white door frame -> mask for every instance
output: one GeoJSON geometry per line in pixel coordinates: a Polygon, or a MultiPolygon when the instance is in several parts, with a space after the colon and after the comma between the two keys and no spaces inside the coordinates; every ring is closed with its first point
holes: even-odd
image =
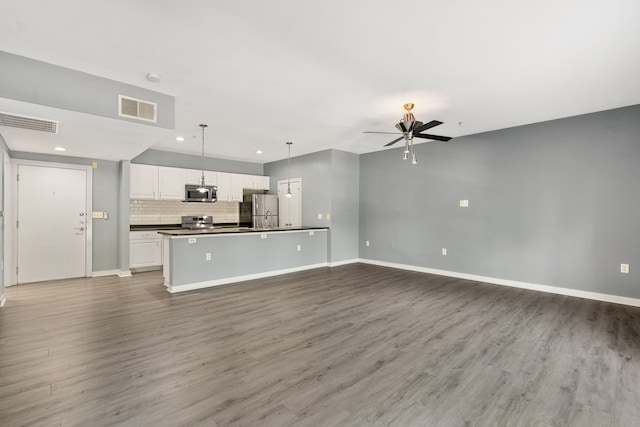
{"type": "Polygon", "coordinates": [[[5,286],[10,285],[15,285],[17,282],[16,266],[18,250],[17,245],[18,192],[18,166],[23,165],[56,168],[79,170],[86,170],[86,218],[85,251],[85,277],[92,277],[92,176],[93,170],[91,166],[30,160],[18,159],[12,159],[11,196],[12,203],[11,204],[12,222],[11,226],[12,234],[12,264],[10,267],[11,280],[10,284],[5,283],[5,286]]]}

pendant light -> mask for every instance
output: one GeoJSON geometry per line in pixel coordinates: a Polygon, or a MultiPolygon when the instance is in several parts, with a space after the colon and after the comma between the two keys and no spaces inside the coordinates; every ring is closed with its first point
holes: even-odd
{"type": "Polygon", "coordinates": [[[290,183],[291,185],[291,146],[294,142],[285,142],[288,146],[288,177],[287,190],[286,197],[290,198],[291,196],[292,198],[291,188],[290,183]]]}
{"type": "Polygon", "coordinates": [[[200,187],[196,190],[199,192],[203,193],[207,192],[207,189],[205,185],[204,164],[204,147],[205,141],[204,137],[205,129],[209,126],[206,124],[201,124],[199,125],[202,129],[202,134],[201,167],[201,180],[200,187]]]}

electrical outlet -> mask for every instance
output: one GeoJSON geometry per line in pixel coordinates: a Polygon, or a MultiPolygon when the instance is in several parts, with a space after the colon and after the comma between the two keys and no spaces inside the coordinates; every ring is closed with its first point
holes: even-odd
{"type": "Polygon", "coordinates": [[[469,207],[469,200],[460,200],[459,205],[461,207],[469,207]]]}
{"type": "Polygon", "coordinates": [[[261,239],[265,239],[267,238],[267,234],[265,233],[261,233],[261,239]]]}
{"type": "Polygon", "coordinates": [[[197,239],[195,238],[189,238],[188,241],[189,244],[192,244],[197,242],[197,239]]]}
{"type": "Polygon", "coordinates": [[[109,215],[107,211],[104,211],[103,214],[103,218],[104,220],[108,220],[109,219],[109,215]]]}
{"type": "Polygon", "coordinates": [[[212,258],[211,253],[206,253],[206,261],[210,261],[212,258]]]}
{"type": "Polygon", "coordinates": [[[629,272],[629,264],[621,264],[620,267],[620,272],[623,273],[628,274],[629,272]]]}
{"type": "Polygon", "coordinates": [[[365,243],[368,248],[370,245],[370,241],[367,240],[365,243]]]}
{"type": "Polygon", "coordinates": [[[447,255],[447,250],[446,248],[442,248],[442,255],[445,256],[447,255]]]}
{"type": "Polygon", "coordinates": [[[327,213],[326,215],[326,219],[328,222],[331,218],[331,215],[327,213]]]}
{"type": "Polygon", "coordinates": [[[309,234],[311,236],[315,235],[314,234],[314,231],[310,231],[309,234]]]}

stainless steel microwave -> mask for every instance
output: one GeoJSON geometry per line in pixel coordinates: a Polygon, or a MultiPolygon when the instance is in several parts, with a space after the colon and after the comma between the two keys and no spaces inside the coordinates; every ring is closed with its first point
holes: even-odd
{"type": "Polygon", "coordinates": [[[185,195],[184,202],[207,202],[211,203],[217,201],[217,195],[216,197],[217,187],[215,186],[206,186],[203,188],[198,185],[187,184],[185,187],[185,195]]]}

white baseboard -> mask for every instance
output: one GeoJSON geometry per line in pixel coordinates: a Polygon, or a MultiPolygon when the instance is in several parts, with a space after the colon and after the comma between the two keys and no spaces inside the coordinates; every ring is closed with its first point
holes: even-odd
{"type": "Polygon", "coordinates": [[[125,270],[127,271],[118,271],[117,275],[122,278],[123,277],[131,277],[132,275],[131,271],[129,270],[125,270]]]}
{"type": "Polygon", "coordinates": [[[118,269],[112,269],[114,270],[110,270],[96,271],[92,272],[91,278],[92,277],[100,277],[114,275],[118,275],[119,271],[118,269]]]}
{"type": "Polygon", "coordinates": [[[328,266],[328,263],[324,262],[322,263],[314,264],[291,268],[253,274],[205,281],[175,286],[165,282],[168,292],[175,293],[211,287],[229,284],[239,282],[269,277],[307,270],[328,266]]]}
{"type": "Polygon", "coordinates": [[[329,262],[328,265],[330,267],[334,267],[349,264],[356,263],[360,262],[360,259],[356,258],[357,259],[341,260],[343,261],[329,262]]]}
{"type": "Polygon", "coordinates": [[[640,299],[573,289],[510,280],[442,270],[416,266],[366,259],[359,259],[359,262],[369,264],[439,275],[464,279],[475,281],[519,288],[575,297],[640,307],[640,299]]]}

